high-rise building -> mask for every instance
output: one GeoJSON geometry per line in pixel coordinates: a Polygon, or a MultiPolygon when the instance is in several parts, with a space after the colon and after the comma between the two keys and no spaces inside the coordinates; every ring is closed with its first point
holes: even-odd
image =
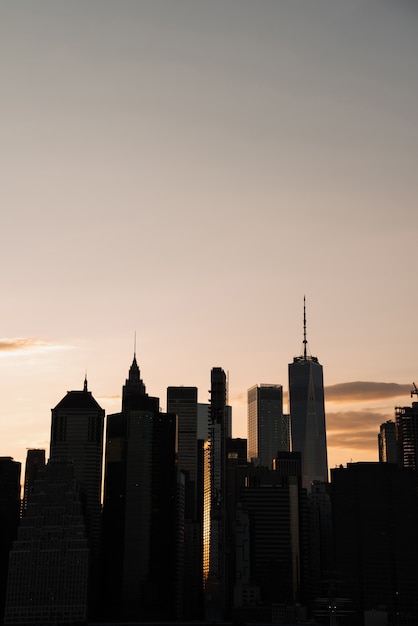
{"type": "Polygon", "coordinates": [[[45,467],[45,450],[41,449],[28,449],[27,454],[25,468],[24,491],[23,496],[22,509],[23,513],[27,508],[27,504],[30,491],[33,486],[39,471],[42,471],[45,467]]]}
{"type": "Polygon", "coordinates": [[[248,402],[248,460],[256,462],[265,467],[270,467],[278,451],[290,451],[289,430],[287,416],[283,416],[283,390],[281,385],[274,384],[253,385],[247,392],[248,402]]]}
{"type": "Polygon", "coordinates": [[[74,476],[79,485],[85,499],[86,528],[89,546],[92,550],[93,559],[97,559],[100,549],[102,475],[103,447],[104,411],[99,405],[87,387],[87,379],[85,379],[83,390],[69,391],[59,403],[52,410],[50,452],[50,458],[62,458],[72,462],[74,466],[74,476]]]}
{"type": "Polygon", "coordinates": [[[357,615],[351,616],[348,622],[340,621],[336,607],[335,623],[364,624],[364,611],[383,610],[387,612],[388,624],[418,624],[418,618],[418,538],[417,534],[418,520],[417,475],[412,469],[398,467],[395,463],[359,462],[331,470],[331,503],[333,515],[335,558],[338,581],[334,597],[351,599],[357,615]]]}
{"type": "Polygon", "coordinates": [[[382,462],[397,463],[398,461],[396,438],[396,425],[394,421],[389,420],[380,425],[380,430],[378,436],[378,445],[379,461],[382,462]]]}
{"type": "Polygon", "coordinates": [[[178,567],[182,562],[178,555],[179,543],[183,529],[178,527],[184,517],[184,511],[178,511],[179,502],[184,500],[184,490],[179,483],[176,465],[176,415],[161,412],[159,398],[149,396],[140,375],[135,355],[122,391],[122,409],[120,413],[109,415],[107,420],[103,522],[103,546],[105,562],[104,568],[105,572],[103,605],[107,619],[139,621],[154,619],[171,620],[176,619],[179,605],[178,567]]]}
{"type": "Polygon", "coordinates": [[[87,387],[87,379],[85,378],[82,390],[69,391],[64,397],[52,410],[50,450],[50,459],[62,459],[72,462],[74,467],[74,477],[78,484],[83,505],[88,544],[90,551],[89,576],[89,619],[95,619],[99,604],[98,595],[99,591],[98,578],[100,570],[101,544],[101,512],[103,448],[104,412],[87,387]]]}
{"type": "Polygon", "coordinates": [[[228,428],[227,393],[227,378],[223,369],[215,366],[211,371],[209,439],[206,448],[206,460],[204,497],[204,570],[205,618],[217,621],[225,618],[228,593],[226,575],[226,556],[228,549],[226,545],[226,440],[228,428]]]}
{"type": "Polygon", "coordinates": [[[306,311],[304,298],[304,334],[302,354],[294,359],[288,367],[289,379],[289,396],[290,406],[292,451],[301,452],[302,468],[302,485],[310,492],[313,481],[328,482],[328,474],[324,394],[323,369],[317,358],[308,353],[306,334],[306,311]]]}
{"type": "Polygon", "coordinates": [[[199,474],[197,428],[198,430],[198,391],[196,387],[176,386],[167,387],[167,412],[177,416],[177,462],[178,470],[184,473],[185,502],[184,537],[184,560],[182,588],[183,602],[183,615],[185,620],[196,619],[202,617],[202,582],[201,578],[202,566],[202,522],[201,495],[197,492],[202,480],[199,474]]]}
{"type": "MultiPolygon", "coordinates": [[[[395,414],[397,450],[399,464],[403,467],[408,467],[418,471],[418,402],[413,402],[411,407],[395,407],[395,414]]],[[[411,396],[418,393],[415,384],[411,396]]]]}
{"type": "Polygon", "coordinates": [[[297,605],[303,604],[307,572],[307,521],[306,490],[301,488],[301,462],[299,453],[285,452],[277,452],[270,468],[249,463],[245,469],[245,482],[241,484],[239,505],[237,511],[237,545],[236,574],[234,594],[234,619],[244,621],[295,623],[295,616],[290,620],[289,610],[295,613],[297,605]],[[279,607],[286,613],[280,620],[273,617],[279,607]]]}
{"type": "Polygon", "coordinates": [[[43,471],[39,472],[28,499],[28,504],[10,554],[10,560],[4,624],[86,624],[88,612],[88,587],[89,551],[80,494],[74,478],[74,465],[69,461],[58,458],[51,458],[43,471]]]}
{"type": "Polygon", "coordinates": [[[7,581],[9,556],[9,552],[16,537],[19,522],[21,505],[20,492],[21,463],[13,460],[13,457],[0,457],[0,622],[3,615],[7,581]]]}

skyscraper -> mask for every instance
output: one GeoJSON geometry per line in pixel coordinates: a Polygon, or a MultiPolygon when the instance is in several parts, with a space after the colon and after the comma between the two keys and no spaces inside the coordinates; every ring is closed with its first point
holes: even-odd
{"type": "Polygon", "coordinates": [[[304,327],[303,350],[301,355],[294,358],[293,363],[288,365],[289,381],[289,392],[291,423],[291,430],[292,450],[301,453],[302,465],[302,484],[309,492],[313,481],[327,482],[328,474],[325,417],[323,369],[317,358],[308,354],[306,334],[306,310],[304,297],[304,327]]]}
{"type": "Polygon", "coordinates": [[[33,486],[39,471],[42,471],[45,467],[45,450],[41,449],[28,449],[27,454],[25,469],[24,490],[22,508],[23,513],[26,510],[30,491],[33,486]]]}
{"type": "Polygon", "coordinates": [[[226,599],[228,595],[226,575],[226,555],[227,551],[226,540],[227,535],[226,522],[226,454],[227,412],[227,382],[226,375],[223,369],[215,366],[211,371],[209,439],[208,444],[205,449],[205,467],[204,538],[204,564],[205,606],[206,619],[219,620],[225,618],[226,604],[226,599]]]}
{"type": "MultiPolygon", "coordinates": [[[[418,402],[413,402],[411,407],[395,407],[396,434],[398,461],[402,467],[408,467],[418,471],[418,402]]],[[[414,383],[414,388],[411,392],[411,396],[418,395],[418,391],[414,383]]]]}
{"type": "Polygon", "coordinates": [[[261,466],[270,467],[278,451],[289,451],[290,447],[288,421],[287,416],[283,416],[283,391],[281,385],[273,384],[262,384],[251,387],[247,392],[248,400],[248,460],[255,459],[261,466]]]}
{"type": "Polygon", "coordinates": [[[120,413],[109,415],[107,421],[103,523],[103,545],[105,557],[104,603],[107,618],[137,621],[152,619],[176,619],[177,602],[177,573],[178,525],[176,515],[182,516],[177,507],[176,432],[176,415],[162,413],[159,408],[159,398],[149,396],[140,375],[135,354],[122,393],[122,409],[120,413]]]}
{"type": "Polygon", "coordinates": [[[198,426],[198,391],[196,387],[176,386],[167,387],[167,412],[177,415],[177,460],[178,470],[184,473],[185,501],[184,540],[183,595],[184,619],[189,620],[201,617],[202,607],[202,582],[201,578],[202,564],[202,523],[201,496],[198,489],[202,481],[199,475],[197,430],[198,426]]]}
{"type": "Polygon", "coordinates": [[[350,624],[364,624],[364,611],[384,608],[388,614],[388,624],[418,624],[418,572],[417,568],[418,554],[417,528],[418,522],[417,475],[412,469],[399,467],[393,463],[359,462],[331,470],[331,499],[334,529],[334,546],[339,583],[336,596],[351,598],[358,613],[358,620],[351,616],[350,624]]]}
{"type": "Polygon", "coordinates": [[[20,502],[20,487],[21,463],[14,461],[12,457],[0,457],[0,623],[3,615],[5,595],[6,591],[9,555],[13,540],[16,538],[19,521],[21,500],[20,502]]]}
{"type": "Polygon", "coordinates": [[[388,421],[380,425],[380,430],[378,436],[378,443],[379,461],[382,462],[397,463],[398,460],[396,438],[396,423],[388,419],[388,421]]]}
{"type": "Polygon", "coordinates": [[[74,477],[74,464],[70,461],[55,457],[50,459],[44,470],[39,472],[28,499],[28,505],[18,531],[18,536],[11,549],[4,624],[86,624],[88,612],[88,590],[89,550],[83,514],[82,498],[74,477]]]}
{"type": "Polygon", "coordinates": [[[84,379],[83,391],[69,391],[66,395],[52,410],[50,453],[50,458],[62,458],[72,462],[74,466],[74,476],[79,484],[86,502],[85,508],[87,535],[94,560],[98,558],[100,547],[102,471],[103,447],[104,412],[87,388],[87,379],[84,379]]]}

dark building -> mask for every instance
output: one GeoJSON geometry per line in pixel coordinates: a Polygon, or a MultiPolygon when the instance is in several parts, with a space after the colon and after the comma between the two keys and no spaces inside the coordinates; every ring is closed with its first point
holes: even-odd
{"type": "Polygon", "coordinates": [[[302,355],[294,358],[293,363],[288,365],[289,381],[289,396],[290,406],[292,451],[301,452],[302,468],[302,486],[310,491],[312,483],[316,481],[328,482],[328,473],[324,394],[323,369],[317,358],[307,353],[305,301],[304,299],[304,334],[302,355]]]}
{"type": "MultiPolygon", "coordinates": [[[[411,407],[396,407],[395,410],[396,435],[397,447],[398,461],[401,467],[408,467],[418,471],[418,402],[413,402],[411,407]]],[[[415,387],[410,396],[418,393],[415,387]]]]}
{"type": "Polygon", "coordinates": [[[41,449],[28,449],[27,454],[25,468],[24,491],[22,505],[22,513],[27,509],[28,497],[39,472],[45,468],[45,450],[41,449]]]}
{"type": "Polygon", "coordinates": [[[218,621],[226,618],[228,610],[227,600],[230,592],[228,588],[226,555],[229,549],[226,544],[227,535],[226,524],[226,439],[229,433],[227,399],[227,379],[224,370],[218,366],[211,369],[211,377],[209,427],[209,439],[206,446],[205,468],[203,553],[204,557],[203,566],[205,606],[205,619],[218,621]]]}
{"type": "Polygon", "coordinates": [[[197,429],[198,431],[198,391],[196,387],[167,387],[167,412],[177,416],[177,460],[178,470],[184,473],[185,502],[184,507],[185,516],[184,523],[184,554],[183,581],[181,585],[181,593],[183,597],[183,616],[185,620],[197,619],[202,617],[202,547],[202,513],[201,498],[197,487],[203,482],[199,474],[197,429]]]}
{"type": "Polygon", "coordinates": [[[69,391],[66,395],[52,410],[50,452],[50,459],[56,458],[62,458],[72,462],[74,466],[74,476],[82,491],[85,504],[86,527],[89,546],[92,551],[92,560],[96,561],[100,552],[101,508],[103,447],[104,412],[87,388],[87,382],[85,378],[83,390],[79,391],[69,391]]]}
{"type": "Polygon", "coordinates": [[[176,415],[161,413],[158,398],[147,395],[135,355],[122,391],[122,412],[107,416],[103,526],[104,570],[105,574],[103,603],[106,619],[135,621],[176,619],[181,609],[179,595],[179,553],[183,530],[179,526],[184,518],[184,511],[178,510],[184,499],[184,486],[178,478],[176,464],[176,415]]]}
{"type": "Polygon", "coordinates": [[[290,451],[289,416],[283,414],[283,390],[281,385],[271,384],[262,384],[251,387],[247,393],[248,421],[248,461],[253,460],[266,467],[271,467],[272,461],[278,451],[290,451]]]}
{"type": "Polygon", "coordinates": [[[331,469],[331,498],[335,544],[336,570],[339,582],[335,588],[337,596],[351,599],[355,613],[340,623],[363,625],[363,615],[365,611],[387,611],[390,625],[414,625],[418,623],[418,552],[417,537],[418,519],[417,476],[413,470],[402,468],[390,463],[348,463],[346,468],[331,469]]]}
{"type": "Polygon", "coordinates": [[[102,472],[103,454],[103,446],[104,412],[87,388],[87,379],[84,379],[83,390],[69,391],[66,395],[52,410],[50,452],[50,459],[58,458],[66,460],[72,463],[74,468],[74,477],[78,486],[83,507],[88,544],[90,551],[89,578],[89,620],[96,617],[99,603],[98,596],[100,590],[98,585],[100,569],[102,472]]]}
{"type": "Polygon", "coordinates": [[[20,497],[20,491],[21,463],[14,461],[12,457],[0,457],[0,620],[3,615],[8,573],[9,552],[16,537],[19,522],[21,502],[20,497]]]}
{"type": "Polygon", "coordinates": [[[378,445],[379,461],[382,462],[397,463],[398,461],[397,445],[396,440],[396,423],[390,420],[380,425],[380,430],[378,436],[378,445]]]}
{"type": "Polygon", "coordinates": [[[28,504],[11,551],[4,624],[19,625],[40,624],[45,625],[68,624],[85,624],[87,619],[88,598],[89,550],[79,489],[74,478],[74,466],[70,461],[54,458],[49,460],[44,470],[39,472],[28,499],[28,504]]]}
{"type": "Polygon", "coordinates": [[[234,596],[234,619],[245,621],[274,622],[295,621],[297,609],[301,618],[301,608],[304,604],[308,570],[308,539],[306,490],[301,487],[301,462],[299,453],[280,452],[273,461],[273,469],[248,464],[244,471],[245,479],[241,485],[236,528],[236,566],[234,596]]]}

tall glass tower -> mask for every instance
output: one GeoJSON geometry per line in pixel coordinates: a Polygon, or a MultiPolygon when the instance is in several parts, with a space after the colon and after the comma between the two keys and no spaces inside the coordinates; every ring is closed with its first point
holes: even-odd
{"type": "Polygon", "coordinates": [[[306,333],[306,308],[304,299],[304,334],[302,355],[294,358],[292,363],[288,365],[289,381],[289,396],[290,406],[292,451],[300,452],[302,461],[302,484],[310,493],[312,481],[328,482],[328,474],[323,376],[323,369],[317,358],[312,356],[308,352],[306,333]]]}

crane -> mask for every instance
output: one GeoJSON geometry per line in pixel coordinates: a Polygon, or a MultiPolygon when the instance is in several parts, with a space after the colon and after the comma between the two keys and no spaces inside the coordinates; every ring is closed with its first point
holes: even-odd
{"type": "Polygon", "coordinates": [[[413,384],[413,389],[411,391],[411,397],[412,399],[413,395],[417,395],[418,397],[418,389],[415,383],[413,381],[412,386],[413,384]]]}

